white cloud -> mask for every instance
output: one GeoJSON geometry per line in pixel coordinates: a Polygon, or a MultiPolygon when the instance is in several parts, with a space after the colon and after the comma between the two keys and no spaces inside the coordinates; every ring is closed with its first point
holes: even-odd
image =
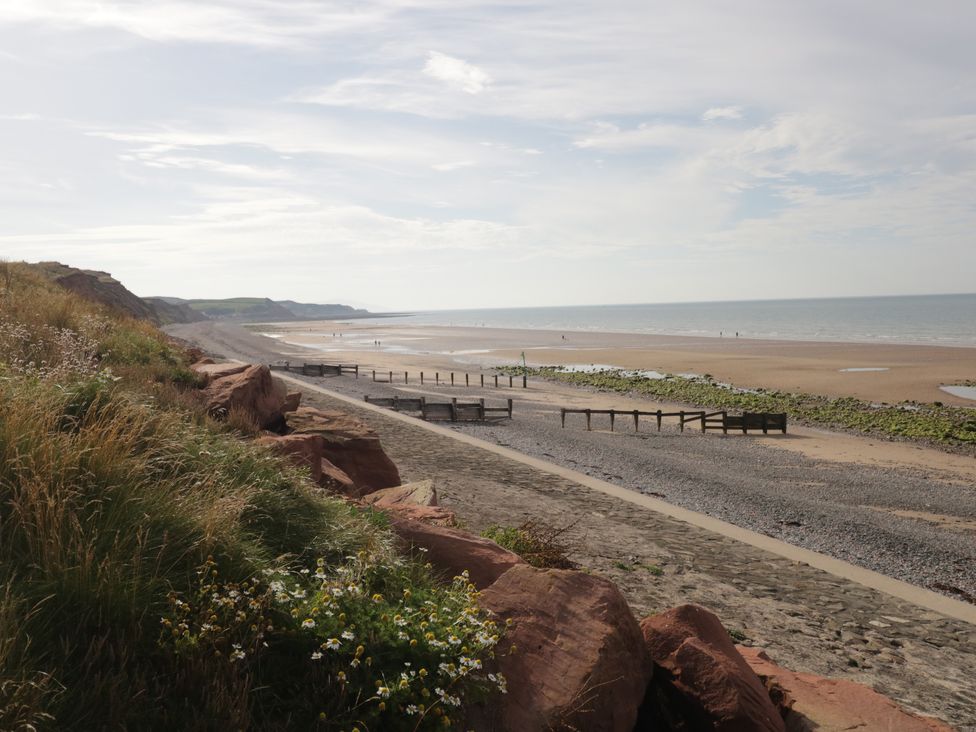
{"type": "Polygon", "coordinates": [[[491,79],[488,74],[479,68],[461,59],[449,56],[432,50],[428,55],[428,59],[423,70],[426,75],[444,82],[469,94],[478,94],[485,90],[491,79]]]}
{"type": "Polygon", "coordinates": [[[737,120],[742,118],[742,107],[736,106],[730,106],[728,107],[717,107],[709,108],[702,116],[702,121],[711,121],[719,119],[737,120]]]}

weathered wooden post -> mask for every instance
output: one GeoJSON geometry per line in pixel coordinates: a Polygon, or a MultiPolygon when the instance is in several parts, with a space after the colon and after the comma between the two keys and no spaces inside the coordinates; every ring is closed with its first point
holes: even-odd
{"type": "Polygon", "coordinates": [[[453,397],[451,401],[451,421],[456,422],[458,417],[457,406],[457,398],[453,397]]]}
{"type": "Polygon", "coordinates": [[[685,414],[684,410],[681,410],[679,414],[680,424],[680,432],[684,433],[684,429],[685,419],[684,421],[685,414]]]}
{"type": "Polygon", "coordinates": [[[639,411],[634,409],[633,414],[635,432],[639,431],[638,425],[639,415],[639,411]]]}
{"type": "Polygon", "coordinates": [[[484,388],[484,373],[480,374],[480,384],[481,388],[484,388]]]}
{"type": "Polygon", "coordinates": [[[408,384],[408,373],[406,370],[404,373],[404,383],[405,385],[408,384]]]}
{"type": "Polygon", "coordinates": [[[726,411],[722,411],[721,415],[722,417],[722,424],[723,434],[728,434],[727,413],[726,411]]]}
{"type": "Polygon", "coordinates": [[[566,414],[566,410],[565,408],[561,408],[561,425],[564,430],[565,427],[566,414]]]}
{"type": "Polygon", "coordinates": [[[424,383],[424,373],[422,370],[420,373],[420,384],[423,385],[424,383]]]}
{"type": "Polygon", "coordinates": [[[706,412],[702,410],[701,415],[701,431],[703,435],[706,431],[706,412]]]}
{"type": "Polygon", "coordinates": [[[372,381],[375,382],[376,380],[376,374],[375,370],[372,370],[372,381]]]}
{"type": "Polygon", "coordinates": [[[523,389],[527,388],[527,375],[523,374],[522,381],[522,387],[523,389]]]}
{"type": "Polygon", "coordinates": [[[513,409],[513,399],[510,398],[507,400],[508,414],[509,419],[512,419],[513,409]]]}
{"type": "Polygon", "coordinates": [[[610,419],[611,432],[614,432],[615,414],[615,412],[612,408],[609,413],[610,419]]]}
{"type": "Polygon", "coordinates": [[[485,406],[485,399],[480,397],[479,402],[480,407],[479,410],[479,417],[481,421],[485,421],[486,417],[485,406]]]}
{"type": "Polygon", "coordinates": [[[585,410],[587,425],[587,431],[591,431],[591,412],[590,408],[585,410]]]}
{"type": "Polygon", "coordinates": [[[467,373],[465,373],[465,386],[468,387],[470,386],[469,381],[469,374],[467,373]]]}
{"type": "Polygon", "coordinates": [[[451,372],[450,374],[450,378],[451,386],[454,386],[455,383],[454,378],[454,372],[451,372]]]}
{"type": "Polygon", "coordinates": [[[497,390],[498,387],[498,374],[495,374],[494,377],[494,385],[497,390]]]}
{"type": "Polygon", "coordinates": [[[513,385],[513,376],[511,375],[509,375],[509,387],[511,388],[513,385]]]}
{"type": "Polygon", "coordinates": [[[389,372],[389,383],[392,384],[393,382],[393,374],[392,370],[390,371],[389,372]]]}
{"type": "Polygon", "coordinates": [[[439,386],[439,372],[435,372],[435,385],[439,386]]]}
{"type": "Polygon", "coordinates": [[[662,423],[662,411],[658,409],[656,413],[657,431],[659,432],[661,431],[662,423]]]}

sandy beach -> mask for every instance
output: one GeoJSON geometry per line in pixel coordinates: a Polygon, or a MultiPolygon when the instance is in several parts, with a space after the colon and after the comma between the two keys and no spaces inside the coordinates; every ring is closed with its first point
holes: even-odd
{"type": "Polygon", "coordinates": [[[976,348],[887,344],[755,340],[735,337],[713,338],[628,334],[406,325],[391,319],[382,323],[330,322],[281,323],[255,327],[255,332],[271,333],[285,345],[301,346],[319,354],[326,360],[346,360],[380,371],[429,368],[466,370],[518,362],[523,351],[528,366],[596,364],[669,373],[711,374],[717,380],[738,386],[820,394],[833,397],[851,396],[875,402],[897,403],[906,400],[976,407],[976,401],[944,392],[939,386],[964,384],[976,378],[976,348]]]}

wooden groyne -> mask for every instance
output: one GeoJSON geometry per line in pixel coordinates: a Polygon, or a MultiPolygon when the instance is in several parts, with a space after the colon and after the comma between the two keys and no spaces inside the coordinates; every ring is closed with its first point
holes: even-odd
{"type": "Polygon", "coordinates": [[[411,413],[428,421],[449,421],[453,422],[472,421],[486,421],[494,419],[512,419],[513,400],[508,398],[506,407],[487,407],[483,398],[476,402],[462,403],[455,398],[448,402],[428,402],[425,397],[379,397],[364,395],[364,402],[392,409],[399,412],[411,413]]]}
{"type": "Polygon", "coordinates": [[[678,418],[679,431],[684,432],[685,425],[691,423],[699,423],[701,433],[711,430],[721,430],[725,435],[731,430],[740,430],[745,435],[750,430],[761,430],[765,435],[771,430],[778,430],[785,434],[787,430],[787,415],[783,413],[744,413],[740,415],[731,415],[726,411],[707,412],[682,410],[675,412],[604,409],[579,409],[561,408],[561,425],[565,428],[567,414],[585,414],[587,431],[591,430],[591,419],[593,415],[609,415],[611,432],[615,429],[616,417],[632,418],[635,432],[639,430],[640,417],[649,417],[655,419],[657,430],[661,431],[663,420],[667,418],[678,418]]]}
{"type": "Polygon", "coordinates": [[[307,376],[339,376],[349,374],[354,374],[357,379],[359,376],[359,366],[356,364],[336,364],[314,363],[292,364],[288,362],[283,363],[269,364],[269,369],[301,374],[307,376]]]}
{"type": "MultiPolygon", "coordinates": [[[[413,381],[421,385],[478,387],[483,388],[487,386],[495,388],[528,388],[527,375],[517,376],[479,373],[473,375],[466,372],[433,372],[433,379],[430,372],[413,372],[413,381]]],[[[283,362],[268,365],[270,369],[301,374],[307,376],[338,376],[352,374],[359,379],[360,369],[359,364],[340,364],[312,363],[294,364],[283,362]]],[[[372,381],[380,383],[402,383],[406,385],[411,384],[411,373],[407,371],[381,370],[372,369],[371,374],[372,381]]]]}

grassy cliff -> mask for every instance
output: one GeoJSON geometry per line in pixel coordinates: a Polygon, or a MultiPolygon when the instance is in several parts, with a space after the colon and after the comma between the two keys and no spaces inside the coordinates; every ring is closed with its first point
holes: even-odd
{"type": "Polygon", "coordinates": [[[193,395],[198,384],[184,352],[153,327],[58,287],[29,265],[0,263],[0,588],[0,729],[417,729],[453,726],[458,705],[488,689],[480,667],[497,641],[497,631],[477,607],[473,588],[462,579],[448,585],[435,582],[426,566],[397,554],[382,516],[365,513],[316,489],[307,475],[206,417],[193,395]]]}

